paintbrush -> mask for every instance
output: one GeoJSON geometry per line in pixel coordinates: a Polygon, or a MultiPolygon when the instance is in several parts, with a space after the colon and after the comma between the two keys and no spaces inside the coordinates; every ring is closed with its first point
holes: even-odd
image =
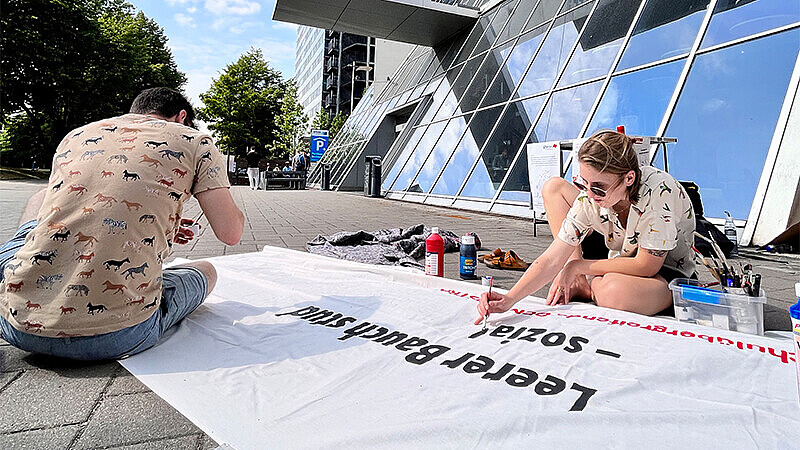
{"type": "MultiPolygon", "coordinates": [[[[692,246],[691,247],[699,258],[704,266],[707,267],[714,277],[720,282],[722,281],[717,269],[711,265],[708,261],[696,247],[692,246]]],[[[713,260],[716,266],[716,262],[711,256],[712,262],[713,260]]]]}
{"type": "Polygon", "coordinates": [[[487,328],[487,322],[489,315],[489,301],[491,301],[491,294],[493,282],[493,276],[489,281],[488,297],[487,302],[487,311],[483,319],[482,330],[484,332],[487,328]]]}
{"type": "Polygon", "coordinates": [[[731,272],[727,265],[728,262],[723,253],[717,244],[714,240],[710,239],[696,231],[695,230],[694,235],[704,240],[709,243],[719,259],[722,266],[722,269],[726,272],[731,272]]]}

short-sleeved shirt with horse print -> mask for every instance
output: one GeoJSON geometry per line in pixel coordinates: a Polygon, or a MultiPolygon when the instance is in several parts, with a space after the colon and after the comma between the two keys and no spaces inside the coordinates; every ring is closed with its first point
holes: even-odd
{"type": "Polygon", "coordinates": [[[52,172],[36,227],[28,235],[25,243],[6,266],[0,292],[0,312],[17,330],[49,337],[91,336],[120,330],[144,322],[159,308],[161,298],[162,262],[169,252],[179,225],[183,204],[191,196],[210,189],[230,187],[224,162],[210,136],[180,124],[138,114],[127,114],[90,124],[70,132],[61,142],[54,157],[52,172]]]}

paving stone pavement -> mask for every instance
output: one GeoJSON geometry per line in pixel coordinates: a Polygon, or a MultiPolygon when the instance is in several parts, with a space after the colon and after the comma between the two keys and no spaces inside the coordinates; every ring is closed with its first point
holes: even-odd
{"type": "MultiPolygon", "coordinates": [[[[34,448],[53,449],[119,448],[132,449],[206,449],[218,447],[214,441],[115,362],[94,364],[78,363],[22,352],[0,340],[0,437],[0,449],[34,448]]],[[[320,234],[326,235],[338,232],[412,226],[421,223],[462,234],[471,231],[477,232],[485,250],[514,249],[525,261],[533,261],[553,240],[547,225],[538,225],[536,239],[530,221],[513,218],[363,197],[353,194],[316,191],[255,191],[238,186],[231,189],[235,199],[247,218],[242,241],[233,247],[217,241],[204,218],[199,221],[204,228],[195,240],[184,246],[177,246],[170,259],[178,257],[193,259],[257,251],[268,245],[305,251],[305,243],[320,234]]],[[[764,276],[764,284],[776,322],[786,315],[785,310],[794,300],[794,283],[800,280],[800,259],[761,253],[754,249],[745,249],[750,257],[739,259],[753,264],[764,276]]],[[[7,240],[14,232],[25,198],[44,186],[40,183],[0,181],[0,242],[7,240]]],[[[480,264],[479,275],[495,275],[495,286],[509,289],[523,272],[492,270],[480,264]]],[[[447,253],[445,257],[445,277],[458,279],[458,253],[447,253]]],[[[189,201],[184,210],[184,217],[199,217],[200,209],[196,201],[189,201]]],[[[546,297],[547,286],[535,294],[546,297]]]]}

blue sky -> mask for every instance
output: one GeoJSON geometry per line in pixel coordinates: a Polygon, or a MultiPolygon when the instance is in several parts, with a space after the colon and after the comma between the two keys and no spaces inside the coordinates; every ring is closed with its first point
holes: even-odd
{"type": "Polygon", "coordinates": [[[198,95],[207,90],[212,78],[216,78],[225,66],[237,60],[239,56],[251,47],[260,48],[272,66],[280,71],[286,79],[293,76],[296,39],[296,25],[271,20],[275,4],[274,0],[127,0],[163,27],[178,68],[186,74],[188,79],[185,90],[195,106],[202,106],[198,95]]]}

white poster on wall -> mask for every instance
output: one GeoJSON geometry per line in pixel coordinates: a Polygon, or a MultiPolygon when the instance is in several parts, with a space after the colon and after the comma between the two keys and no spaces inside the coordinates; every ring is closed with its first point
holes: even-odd
{"type": "Polygon", "coordinates": [[[570,181],[575,180],[580,174],[580,169],[578,161],[578,152],[580,148],[589,138],[578,138],[570,140],[572,148],[570,156],[570,165],[571,173],[567,180],[570,181]]]}
{"type": "Polygon", "coordinates": [[[646,166],[650,165],[650,154],[651,138],[646,136],[634,136],[634,151],[636,151],[639,161],[639,166],[646,166]]]}
{"type": "Polygon", "coordinates": [[[531,197],[531,207],[536,214],[543,215],[545,212],[542,194],[542,189],[544,184],[549,178],[556,177],[560,177],[562,172],[562,152],[558,142],[547,142],[545,143],[531,143],[527,144],[527,149],[528,169],[531,197]]]}

